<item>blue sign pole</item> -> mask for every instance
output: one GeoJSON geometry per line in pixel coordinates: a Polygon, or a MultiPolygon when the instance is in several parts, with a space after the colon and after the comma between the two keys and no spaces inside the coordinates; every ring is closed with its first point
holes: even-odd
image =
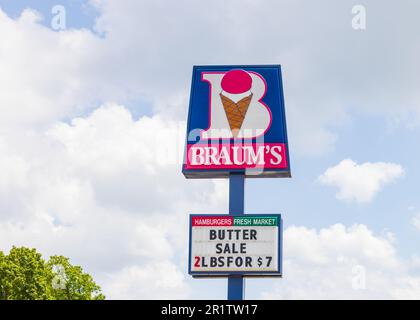
{"type": "MultiPolygon", "coordinates": [[[[245,177],[245,173],[231,173],[229,176],[229,215],[244,215],[244,199],[245,177]]],[[[244,300],[244,279],[242,275],[229,275],[228,278],[228,292],[227,296],[228,300],[244,300]]]]}

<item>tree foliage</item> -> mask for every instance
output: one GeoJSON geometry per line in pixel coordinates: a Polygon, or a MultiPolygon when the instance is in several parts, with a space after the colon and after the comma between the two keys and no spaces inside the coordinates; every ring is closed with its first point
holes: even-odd
{"type": "Polygon", "coordinates": [[[105,298],[100,288],[89,274],[83,272],[81,266],[73,266],[70,262],[68,258],[61,256],[51,256],[49,260],[45,261],[40,253],[33,249],[22,247],[13,247],[7,255],[0,251],[0,300],[101,300],[105,298]]]}

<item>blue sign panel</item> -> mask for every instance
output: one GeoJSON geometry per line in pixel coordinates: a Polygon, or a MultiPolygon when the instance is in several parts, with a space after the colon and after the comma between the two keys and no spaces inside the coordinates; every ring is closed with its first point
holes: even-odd
{"type": "Polygon", "coordinates": [[[248,177],[291,177],[281,72],[279,64],[269,66],[194,66],[193,71],[187,130],[187,139],[183,169],[184,175],[188,178],[201,178],[226,177],[232,172],[244,174],[248,177]]]}

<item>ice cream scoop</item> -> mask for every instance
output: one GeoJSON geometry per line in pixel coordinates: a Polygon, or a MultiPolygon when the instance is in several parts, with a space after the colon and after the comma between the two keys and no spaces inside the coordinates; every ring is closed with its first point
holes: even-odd
{"type": "Polygon", "coordinates": [[[224,75],[221,81],[222,92],[220,94],[221,99],[229,124],[233,137],[237,137],[241,128],[251,101],[253,95],[251,91],[252,85],[252,78],[245,70],[234,69],[236,70],[231,70],[224,75]]]}
{"type": "Polygon", "coordinates": [[[227,72],[223,77],[221,81],[221,86],[224,91],[231,94],[240,94],[246,92],[250,90],[252,86],[252,78],[246,71],[238,69],[234,69],[227,72]]]}

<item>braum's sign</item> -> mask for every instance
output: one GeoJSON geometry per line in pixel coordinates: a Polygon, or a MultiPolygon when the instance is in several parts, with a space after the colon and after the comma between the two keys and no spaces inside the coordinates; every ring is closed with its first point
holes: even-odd
{"type": "Polygon", "coordinates": [[[195,66],[193,72],[187,131],[187,140],[183,170],[184,175],[188,178],[226,177],[232,172],[244,173],[249,177],[290,177],[290,168],[282,83],[280,66],[195,66]]]}
{"type": "Polygon", "coordinates": [[[269,214],[265,215],[194,215],[190,215],[190,239],[189,262],[189,273],[194,276],[218,275],[222,276],[236,273],[247,276],[267,275],[281,276],[282,224],[281,216],[277,214],[269,214]]]}

